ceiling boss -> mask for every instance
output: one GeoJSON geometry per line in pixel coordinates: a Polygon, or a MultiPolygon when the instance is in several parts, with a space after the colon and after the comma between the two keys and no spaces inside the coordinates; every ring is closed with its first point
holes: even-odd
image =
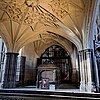
{"type": "Polygon", "coordinates": [[[39,2],[39,0],[25,0],[25,4],[29,7],[37,6],[39,2]]]}

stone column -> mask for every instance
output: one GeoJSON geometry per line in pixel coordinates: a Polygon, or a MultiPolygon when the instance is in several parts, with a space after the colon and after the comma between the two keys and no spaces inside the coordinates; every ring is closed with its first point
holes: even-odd
{"type": "Polygon", "coordinates": [[[86,89],[87,92],[92,92],[93,90],[93,80],[94,82],[93,77],[93,70],[94,70],[93,66],[93,62],[92,53],[92,49],[86,49],[84,52],[86,56],[86,70],[87,76],[86,89]]]}
{"type": "Polygon", "coordinates": [[[81,51],[79,51],[79,59],[80,71],[80,90],[81,92],[85,92],[85,79],[84,72],[85,74],[84,69],[84,58],[83,54],[84,54],[83,50],[81,51]]]}
{"type": "Polygon", "coordinates": [[[92,50],[90,49],[84,49],[86,50],[79,51],[79,55],[80,69],[80,75],[81,79],[80,84],[80,91],[83,92],[92,92],[93,88],[93,80],[94,82],[93,77],[93,64],[92,59],[93,61],[92,54],[92,50]]]}
{"type": "Polygon", "coordinates": [[[15,88],[16,86],[16,73],[17,63],[17,59],[18,53],[15,53],[10,52],[6,53],[7,58],[6,56],[5,72],[4,75],[3,88],[15,88]]]}

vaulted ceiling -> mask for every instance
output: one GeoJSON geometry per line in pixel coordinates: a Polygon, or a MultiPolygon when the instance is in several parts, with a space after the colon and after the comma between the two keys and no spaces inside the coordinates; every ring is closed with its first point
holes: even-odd
{"type": "Polygon", "coordinates": [[[82,38],[82,31],[85,13],[85,8],[89,1],[92,1],[90,0],[0,0],[0,33],[5,42],[7,46],[9,51],[15,52],[25,45],[29,43],[33,42],[33,44],[40,43],[38,42],[44,41],[45,43],[43,45],[45,44],[57,43],[61,45],[64,45],[69,42],[68,41],[80,46],[81,46],[82,38]],[[62,42],[57,42],[59,41],[64,41],[62,42]]]}

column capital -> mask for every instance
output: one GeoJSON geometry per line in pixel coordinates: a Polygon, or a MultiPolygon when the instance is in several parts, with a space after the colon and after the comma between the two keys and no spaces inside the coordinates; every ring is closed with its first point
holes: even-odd
{"type": "Polygon", "coordinates": [[[79,53],[83,52],[85,50],[80,50],[79,53]]]}
{"type": "Polygon", "coordinates": [[[82,52],[92,52],[94,50],[92,49],[82,49],[84,50],[80,50],[79,53],[82,52]]]}
{"type": "Polygon", "coordinates": [[[94,50],[92,49],[84,49],[84,52],[92,52],[94,50]]]}

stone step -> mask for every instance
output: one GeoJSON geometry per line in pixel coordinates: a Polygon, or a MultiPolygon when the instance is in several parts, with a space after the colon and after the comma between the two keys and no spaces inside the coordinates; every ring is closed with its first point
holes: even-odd
{"type": "Polygon", "coordinates": [[[57,100],[67,100],[65,99],[70,100],[82,100],[80,99],[85,100],[100,100],[100,93],[84,93],[76,92],[78,93],[72,92],[68,92],[62,91],[64,92],[58,91],[50,91],[43,89],[45,90],[33,90],[35,91],[31,90],[16,90],[10,89],[12,90],[8,89],[0,89],[0,100],[52,100],[50,99],[57,100]]]}

